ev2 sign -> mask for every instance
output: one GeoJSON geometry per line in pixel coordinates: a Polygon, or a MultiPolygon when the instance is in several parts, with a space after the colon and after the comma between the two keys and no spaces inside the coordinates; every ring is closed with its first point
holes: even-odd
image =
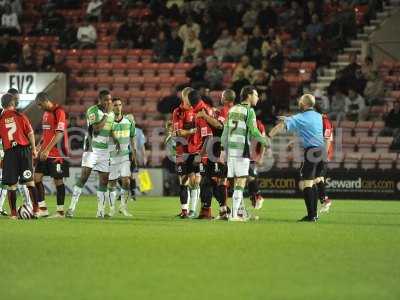
{"type": "Polygon", "coordinates": [[[37,73],[7,73],[6,83],[7,81],[9,88],[9,89],[14,88],[18,90],[20,94],[27,94],[25,95],[33,94],[37,94],[36,83],[37,85],[37,73]]]}

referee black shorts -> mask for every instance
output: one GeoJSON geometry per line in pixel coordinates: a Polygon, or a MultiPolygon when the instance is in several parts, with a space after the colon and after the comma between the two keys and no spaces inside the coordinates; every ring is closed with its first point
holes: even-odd
{"type": "Polygon", "coordinates": [[[35,173],[40,173],[44,175],[45,176],[49,176],[55,179],[60,179],[69,177],[69,163],[65,159],[48,158],[47,160],[38,162],[35,168],[35,173]]]}
{"type": "Polygon", "coordinates": [[[322,162],[323,164],[323,149],[314,147],[313,148],[309,148],[305,149],[304,154],[304,160],[300,169],[300,179],[303,180],[312,180],[316,178],[317,172],[317,168],[322,162]]]}
{"type": "Polygon", "coordinates": [[[29,146],[22,146],[18,145],[14,147],[4,151],[3,167],[2,182],[5,185],[14,185],[19,182],[23,184],[28,182],[33,181],[33,173],[32,154],[31,150],[29,146]]]}

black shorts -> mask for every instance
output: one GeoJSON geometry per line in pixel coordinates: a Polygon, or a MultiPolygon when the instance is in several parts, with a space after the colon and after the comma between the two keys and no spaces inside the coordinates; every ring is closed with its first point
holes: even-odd
{"type": "Polygon", "coordinates": [[[321,160],[318,164],[316,168],[316,174],[315,176],[316,178],[320,177],[324,177],[325,179],[327,172],[327,163],[323,160],[321,160]]]}
{"type": "Polygon", "coordinates": [[[249,176],[252,177],[256,177],[258,176],[258,172],[257,163],[255,161],[251,161],[250,163],[249,170],[249,176]]]}
{"type": "Polygon", "coordinates": [[[225,178],[227,177],[227,165],[219,162],[212,162],[210,161],[209,163],[211,168],[210,173],[212,177],[225,178]]]}
{"type": "Polygon", "coordinates": [[[60,179],[69,177],[69,163],[65,159],[61,159],[49,158],[45,161],[39,161],[36,166],[35,169],[35,173],[40,173],[44,175],[45,176],[49,176],[55,179],[60,179]]]}
{"type": "Polygon", "coordinates": [[[323,150],[320,148],[309,148],[305,150],[304,155],[304,161],[300,169],[300,176],[301,180],[312,180],[316,178],[317,165],[318,166],[322,161],[323,163],[323,150]]]}
{"type": "Polygon", "coordinates": [[[33,180],[33,173],[32,154],[31,150],[29,146],[19,146],[19,145],[4,151],[2,182],[5,185],[14,185],[18,183],[18,182],[23,183],[29,182],[33,180]]]}
{"type": "Polygon", "coordinates": [[[176,169],[177,173],[179,176],[188,175],[192,173],[199,173],[200,171],[199,164],[200,166],[200,156],[197,154],[189,154],[184,162],[176,164],[176,169]]]}

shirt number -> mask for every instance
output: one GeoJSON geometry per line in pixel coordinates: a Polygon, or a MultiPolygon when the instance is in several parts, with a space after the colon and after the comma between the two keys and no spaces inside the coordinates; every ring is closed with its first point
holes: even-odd
{"type": "Polygon", "coordinates": [[[8,123],[4,126],[8,129],[8,139],[10,142],[14,140],[14,137],[13,136],[16,131],[17,127],[16,128],[16,123],[8,123]]]}

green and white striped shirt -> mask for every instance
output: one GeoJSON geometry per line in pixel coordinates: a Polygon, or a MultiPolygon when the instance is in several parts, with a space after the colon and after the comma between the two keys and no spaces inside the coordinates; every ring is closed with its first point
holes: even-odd
{"type": "Polygon", "coordinates": [[[226,121],[221,139],[221,144],[227,152],[227,157],[248,157],[250,153],[245,153],[246,143],[249,149],[251,139],[255,139],[265,146],[267,143],[265,139],[257,128],[256,117],[253,107],[252,109],[247,103],[243,103],[233,106],[229,111],[228,116],[226,121]]]}
{"type": "Polygon", "coordinates": [[[112,127],[112,133],[118,141],[120,145],[120,149],[118,152],[114,143],[112,143],[111,148],[111,158],[122,157],[126,156],[129,160],[130,146],[130,140],[135,137],[136,132],[135,131],[135,122],[130,120],[125,116],[119,121],[114,120],[112,127]]]}
{"type": "MultiPolygon", "coordinates": [[[[109,113],[106,122],[101,130],[96,135],[93,130],[89,130],[89,135],[91,131],[91,143],[90,147],[93,151],[97,151],[108,152],[109,144],[110,143],[111,131],[114,120],[114,113],[109,113]]],[[[89,128],[94,125],[100,122],[104,116],[104,112],[100,109],[98,105],[94,105],[88,108],[86,115],[87,123],[89,128]]]]}

